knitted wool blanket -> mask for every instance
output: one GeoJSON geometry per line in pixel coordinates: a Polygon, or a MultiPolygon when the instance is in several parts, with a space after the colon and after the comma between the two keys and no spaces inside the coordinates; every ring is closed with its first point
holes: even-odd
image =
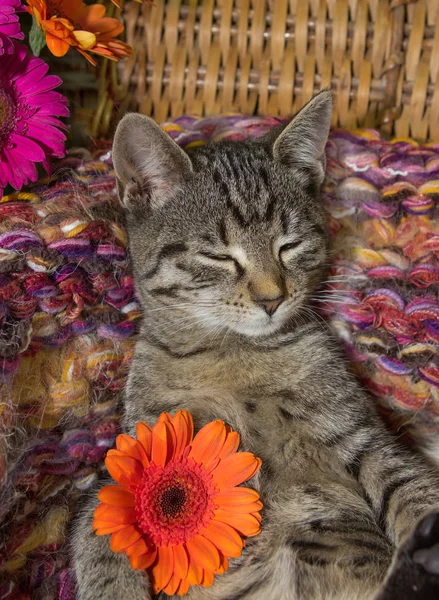
{"type": "MultiPolygon", "coordinates": [[[[119,427],[119,406],[133,349],[140,312],[133,285],[122,215],[116,195],[109,143],[90,153],[83,149],[60,163],[55,175],[27,190],[3,198],[0,203],[0,370],[2,382],[0,408],[0,600],[74,599],[74,587],[67,542],[68,529],[78,498],[92,487],[103,467],[104,453],[112,446],[119,427]]],[[[350,132],[334,130],[327,145],[327,177],[322,190],[332,236],[334,266],[316,307],[340,338],[359,378],[377,399],[377,405],[391,426],[409,442],[439,442],[439,143],[421,146],[412,140],[385,141],[372,130],[350,132]]],[[[258,136],[280,122],[276,119],[229,116],[217,118],[180,118],[163,126],[182,147],[191,147],[213,139],[241,140],[258,136]]]]}

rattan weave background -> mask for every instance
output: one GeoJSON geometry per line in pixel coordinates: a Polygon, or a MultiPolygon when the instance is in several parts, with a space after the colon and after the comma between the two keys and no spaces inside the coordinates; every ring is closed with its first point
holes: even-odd
{"type": "Polygon", "coordinates": [[[216,114],[233,111],[249,114],[289,115],[299,108],[319,89],[330,86],[336,91],[335,124],[345,127],[379,127],[387,133],[424,140],[439,137],[439,0],[155,0],[155,6],[126,1],[123,13],[127,41],[135,48],[133,57],[117,66],[111,65],[113,84],[108,97],[100,98],[104,130],[110,120],[108,114],[116,106],[120,115],[128,108],[152,115],[159,121],[184,114],[216,114]]]}

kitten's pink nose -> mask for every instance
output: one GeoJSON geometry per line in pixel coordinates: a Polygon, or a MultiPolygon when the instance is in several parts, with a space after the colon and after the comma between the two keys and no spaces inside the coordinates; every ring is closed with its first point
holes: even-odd
{"type": "Polygon", "coordinates": [[[256,303],[264,308],[265,312],[271,317],[284,300],[284,296],[282,295],[274,299],[270,299],[264,298],[260,299],[256,299],[256,303]]]}

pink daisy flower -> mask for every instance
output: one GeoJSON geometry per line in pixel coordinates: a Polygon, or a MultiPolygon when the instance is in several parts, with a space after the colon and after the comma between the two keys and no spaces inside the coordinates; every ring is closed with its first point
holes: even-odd
{"type": "Polygon", "coordinates": [[[58,76],[46,75],[49,66],[41,59],[27,54],[27,48],[14,42],[14,54],[4,54],[0,61],[0,198],[7,183],[18,190],[30,182],[36,181],[38,175],[35,163],[41,163],[48,173],[50,167],[48,157],[62,158],[65,154],[65,136],[62,130],[67,128],[57,117],[69,117],[66,98],[53,90],[63,82],[58,76]]]}
{"type": "Polygon", "coordinates": [[[0,56],[6,53],[11,54],[14,50],[14,45],[11,38],[20,39],[20,40],[24,39],[24,36],[20,29],[19,17],[17,13],[26,11],[25,7],[21,5],[21,0],[0,0],[0,56]]]}

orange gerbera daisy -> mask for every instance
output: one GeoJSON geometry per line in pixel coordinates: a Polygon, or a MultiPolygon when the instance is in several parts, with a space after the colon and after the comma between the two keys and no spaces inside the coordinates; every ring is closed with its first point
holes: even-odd
{"type": "MultiPolygon", "coordinates": [[[[113,4],[115,4],[118,8],[122,8],[122,4],[121,4],[120,0],[111,0],[113,4]]],[[[152,5],[154,5],[154,1],[152,0],[145,0],[145,3],[152,5]]],[[[144,0],[134,0],[139,3],[143,3],[144,0]]]]}
{"type": "Polygon", "coordinates": [[[109,473],[120,484],[106,486],[99,493],[100,505],[95,509],[93,527],[97,535],[111,534],[110,546],[113,551],[126,553],[133,569],[148,569],[155,594],[163,590],[168,594],[185,594],[191,585],[210,586],[215,576],[228,570],[228,557],[237,557],[241,554],[244,542],[241,536],[254,536],[260,532],[262,504],[256,491],[237,486],[252,477],[260,468],[261,460],[248,452],[237,453],[240,437],[220,420],[209,423],[193,437],[193,423],[191,415],[186,411],[179,411],[173,418],[167,413],[162,413],[153,429],[145,423],[137,423],[137,441],[127,435],[119,435],[116,440],[117,449],[109,451],[105,462],[109,473]]]}
{"type": "Polygon", "coordinates": [[[70,47],[74,47],[95,66],[96,61],[90,56],[89,52],[97,54],[116,61],[132,54],[132,48],[123,42],[115,39],[123,30],[123,26],[117,19],[104,16],[106,10],[104,6],[99,4],[87,6],[80,0],[27,0],[27,11],[34,16],[37,24],[45,33],[47,46],[54,56],[64,56],[70,47]]]}

